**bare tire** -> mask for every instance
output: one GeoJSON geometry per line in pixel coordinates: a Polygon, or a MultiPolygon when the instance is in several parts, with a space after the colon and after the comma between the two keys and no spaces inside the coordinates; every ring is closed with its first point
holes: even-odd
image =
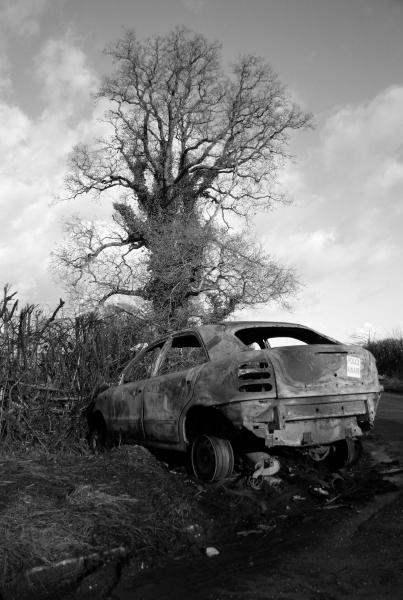
{"type": "Polygon", "coordinates": [[[234,456],[232,447],[229,440],[206,435],[202,435],[195,438],[192,444],[191,451],[191,462],[193,472],[198,479],[209,482],[219,481],[231,475],[234,467],[234,456]]]}
{"type": "Polygon", "coordinates": [[[328,460],[331,468],[335,470],[355,464],[360,458],[362,451],[362,444],[360,439],[356,439],[346,438],[348,439],[337,441],[333,446],[333,448],[329,455],[328,460]]]}

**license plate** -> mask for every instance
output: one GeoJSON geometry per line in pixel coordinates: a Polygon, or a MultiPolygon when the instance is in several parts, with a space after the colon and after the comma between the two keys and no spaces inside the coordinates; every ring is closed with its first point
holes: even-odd
{"type": "Polygon", "coordinates": [[[359,378],[361,377],[361,359],[357,357],[348,355],[347,358],[347,375],[348,377],[359,378]]]}

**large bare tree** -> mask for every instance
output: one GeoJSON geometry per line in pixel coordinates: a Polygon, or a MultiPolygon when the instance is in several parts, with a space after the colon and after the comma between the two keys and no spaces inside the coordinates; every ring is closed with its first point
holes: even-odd
{"type": "Polygon", "coordinates": [[[272,299],[283,300],[296,289],[294,273],[266,255],[243,234],[235,233],[228,224],[247,218],[250,211],[270,206],[280,197],[275,193],[276,173],[287,157],[287,144],[290,132],[309,126],[310,116],[291,102],[271,67],[257,56],[243,56],[227,71],[220,63],[220,45],[182,28],[178,28],[166,35],[140,41],[131,30],[107,50],[116,63],[114,73],[104,81],[97,97],[109,104],[105,116],[110,133],[90,146],[80,144],[74,150],[67,182],[68,196],[75,198],[85,194],[102,195],[111,191],[121,195],[114,203],[113,221],[110,226],[75,221],[68,224],[68,242],[56,251],[56,261],[71,288],[81,293],[83,289],[99,302],[118,295],[137,297],[150,305],[168,327],[178,326],[194,311],[213,319],[227,317],[235,308],[266,302],[272,299]]]}

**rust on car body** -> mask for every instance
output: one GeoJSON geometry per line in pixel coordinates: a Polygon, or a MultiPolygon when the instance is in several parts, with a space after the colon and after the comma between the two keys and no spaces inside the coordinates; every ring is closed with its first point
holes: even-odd
{"type": "Polygon", "coordinates": [[[192,328],[169,335],[144,348],[125,368],[117,385],[102,392],[90,406],[89,427],[103,427],[103,433],[119,434],[141,444],[184,451],[204,435],[195,452],[201,461],[210,453],[229,457],[232,450],[225,440],[237,451],[265,447],[272,451],[282,446],[304,449],[329,447],[344,440],[357,440],[373,426],[381,391],[374,357],[360,346],[346,345],[302,325],[270,322],[230,322],[192,328]]]}

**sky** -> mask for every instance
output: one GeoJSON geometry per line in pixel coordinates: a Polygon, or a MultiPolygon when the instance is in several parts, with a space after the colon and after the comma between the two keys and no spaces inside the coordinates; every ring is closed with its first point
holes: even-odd
{"type": "Polygon", "coordinates": [[[254,53],[264,57],[271,64],[295,101],[314,115],[314,130],[295,134],[290,142],[294,158],[281,172],[281,184],[292,203],[256,216],[254,223],[256,238],[266,250],[285,264],[295,268],[302,286],[289,311],[276,304],[245,312],[243,318],[290,321],[306,324],[343,341],[369,336],[378,338],[403,333],[403,260],[403,0],[206,0],[0,0],[0,286],[10,282],[23,300],[53,308],[66,293],[49,271],[50,254],[63,235],[63,222],[74,214],[107,220],[111,206],[82,199],[75,202],[56,202],[62,192],[68,157],[73,146],[97,134],[101,113],[93,98],[103,76],[111,71],[111,62],[102,51],[108,43],[120,37],[126,27],[145,37],[165,32],[180,24],[222,43],[223,64],[230,64],[239,54],[254,53]]]}

